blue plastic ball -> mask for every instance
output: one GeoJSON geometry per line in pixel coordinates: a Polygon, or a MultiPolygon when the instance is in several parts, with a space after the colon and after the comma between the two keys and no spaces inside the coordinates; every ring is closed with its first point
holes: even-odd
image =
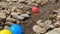
{"type": "Polygon", "coordinates": [[[22,27],[20,25],[14,24],[12,25],[11,25],[9,29],[12,33],[13,34],[22,34],[22,27]]]}

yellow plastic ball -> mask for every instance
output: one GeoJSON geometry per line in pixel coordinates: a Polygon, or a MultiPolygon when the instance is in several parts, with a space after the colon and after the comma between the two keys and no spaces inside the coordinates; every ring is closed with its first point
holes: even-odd
{"type": "Polygon", "coordinates": [[[2,30],[1,32],[0,30],[0,34],[10,34],[12,33],[8,30],[2,30]]]}

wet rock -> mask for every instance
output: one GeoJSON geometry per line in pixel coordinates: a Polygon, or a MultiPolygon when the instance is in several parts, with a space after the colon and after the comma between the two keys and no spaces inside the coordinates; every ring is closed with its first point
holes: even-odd
{"type": "Polygon", "coordinates": [[[46,29],[44,28],[42,28],[38,25],[34,25],[33,27],[33,31],[37,33],[45,33],[46,31],[46,29]]]}

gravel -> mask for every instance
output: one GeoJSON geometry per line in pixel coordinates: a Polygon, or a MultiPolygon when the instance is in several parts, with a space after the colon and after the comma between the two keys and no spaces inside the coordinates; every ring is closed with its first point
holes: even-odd
{"type": "MultiPolygon", "coordinates": [[[[34,34],[35,33],[35,34],[42,34],[43,33],[43,34],[59,34],[60,33],[60,28],[59,27],[60,27],[60,9],[55,9],[58,8],[60,5],[59,5],[60,3],[59,4],[57,3],[55,4],[56,0],[38,0],[38,1],[37,0],[6,0],[6,2],[0,2],[0,31],[1,29],[9,29],[9,26],[15,23],[15,24],[18,24],[22,26],[23,29],[23,33],[25,33],[25,34],[34,34]],[[33,6],[37,6],[39,10],[39,13],[33,14],[31,13],[31,9],[33,6]],[[49,29],[52,29],[52,30],[49,30],[49,29]],[[27,22],[25,23],[25,21],[27,22]],[[51,1],[51,4],[50,4],[51,1]],[[49,4],[47,5],[47,4],[49,4]],[[55,6],[55,5],[57,5],[55,6]],[[28,18],[26,19],[26,18],[28,18]],[[58,6],[58,7],[57,6],[58,6]],[[50,10],[50,11],[49,11],[50,10]],[[29,19],[30,18],[30,19],[29,19]],[[7,25],[7,26],[6,26],[7,25]],[[57,27],[57,28],[56,28],[57,27]]],[[[57,0],[58,1],[58,0],[57,0]]]]}

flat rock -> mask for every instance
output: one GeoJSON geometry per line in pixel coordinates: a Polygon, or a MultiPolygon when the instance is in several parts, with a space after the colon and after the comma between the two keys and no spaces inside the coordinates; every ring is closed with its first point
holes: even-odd
{"type": "Polygon", "coordinates": [[[15,22],[16,20],[16,19],[9,17],[8,16],[6,20],[11,22],[15,22]]]}
{"type": "Polygon", "coordinates": [[[24,11],[20,9],[16,9],[16,11],[15,9],[16,13],[23,14],[24,12],[24,11]]]}
{"type": "Polygon", "coordinates": [[[7,2],[14,1],[19,1],[17,0],[7,0],[7,2]]]}
{"type": "Polygon", "coordinates": [[[33,31],[37,33],[45,33],[46,31],[46,29],[44,28],[42,28],[38,25],[34,25],[33,27],[33,31]]]}
{"type": "Polygon", "coordinates": [[[43,21],[42,20],[38,20],[37,23],[38,25],[42,27],[46,27],[46,24],[41,22],[43,21]]]}
{"type": "Polygon", "coordinates": [[[18,0],[18,2],[24,2],[28,0],[26,0],[18,0]]]}
{"type": "Polygon", "coordinates": [[[4,24],[10,25],[14,24],[13,23],[9,21],[5,21],[7,22],[4,24]]]}
{"type": "Polygon", "coordinates": [[[0,12],[0,18],[5,19],[6,17],[6,15],[4,13],[0,12]]]}
{"type": "Polygon", "coordinates": [[[46,33],[47,34],[60,34],[60,28],[56,28],[46,33]]]}
{"type": "Polygon", "coordinates": [[[48,30],[50,28],[54,28],[55,27],[50,20],[46,20],[46,21],[42,23],[41,21],[43,20],[38,20],[37,23],[38,25],[47,29],[48,30]]]}
{"type": "Polygon", "coordinates": [[[27,14],[21,14],[21,16],[25,17],[29,17],[29,15],[27,14]]]}
{"type": "Polygon", "coordinates": [[[20,20],[24,20],[22,19],[26,18],[20,15],[18,15],[15,13],[11,13],[12,17],[20,20]]]}
{"type": "Polygon", "coordinates": [[[51,20],[46,20],[45,22],[46,26],[49,26],[47,27],[45,28],[52,28],[56,27],[52,24],[51,20]]]}
{"type": "Polygon", "coordinates": [[[26,18],[22,16],[17,16],[17,19],[22,20],[26,18]]]}

